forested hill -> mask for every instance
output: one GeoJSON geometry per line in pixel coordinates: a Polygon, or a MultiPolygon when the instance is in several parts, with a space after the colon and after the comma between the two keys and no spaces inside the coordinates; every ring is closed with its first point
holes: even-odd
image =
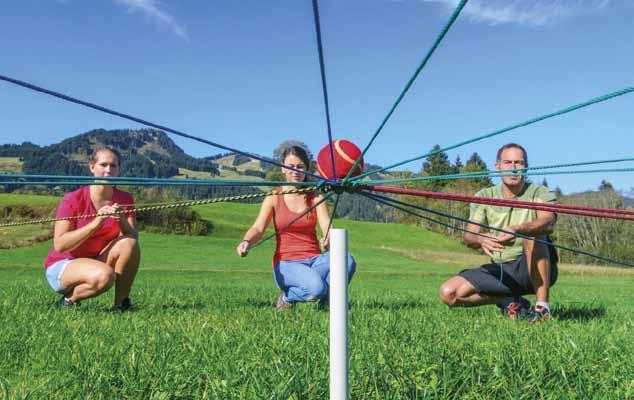
{"type": "Polygon", "coordinates": [[[89,173],[87,167],[89,157],[95,147],[101,145],[110,146],[120,151],[123,159],[121,176],[150,177],[157,177],[164,178],[179,175],[179,167],[194,171],[206,172],[213,176],[219,174],[218,165],[210,160],[189,156],[164,133],[156,130],[112,130],[96,129],[64,140],[59,143],[41,147],[37,145],[27,142],[20,145],[0,145],[0,157],[16,157],[20,159],[23,173],[73,175],[85,175],[89,173]]]}

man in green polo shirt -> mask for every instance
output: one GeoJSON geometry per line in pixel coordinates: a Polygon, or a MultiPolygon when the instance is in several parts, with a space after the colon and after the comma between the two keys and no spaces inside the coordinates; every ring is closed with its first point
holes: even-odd
{"type": "MultiPolygon", "coordinates": [[[[491,262],[478,268],[464,270],[444,283],[440,289],[440,299],[449,306],[473,306],[496,304],[511,318],[526,318],[531,322],[545,321],[550,319],[550,311],[548,303],[549,289],[555,282],[557,277],[557,257],[554,247],[517,237],[511,233],[501,233],[493,230],[487,231],[475,223],[482,224],[507,231],[544,239],[552,232],[557,218],[556,213],[490,205],[471,204],[469,221],[475,222],[467,225],[464,241],[471,248],[481,249],[490,258],[491,262]],[[522,295],[536,294],[536,305],[531,310],[530,303],[522,295]]],[[[504,199],[548,203],[556,203],[556,197],[547,187],[526,182],[522,173],[502,177],[502,184],[481,190],[475,196],[504,199]]],[[[526,150],[518,144],[512,143],[501,147],[497,154],[496,169],[501,172],[527,168],[528,160],[526,150]]]]}

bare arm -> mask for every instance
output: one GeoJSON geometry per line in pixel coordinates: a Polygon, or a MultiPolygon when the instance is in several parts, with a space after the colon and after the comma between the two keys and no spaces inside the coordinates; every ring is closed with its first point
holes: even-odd
{"type": "Polygon", "coordinates": [[[499,252],[504,250],[504,246],[500,243],[498,238],[493,235],[487,234],[482,234],[482,229],[479,225],[473,224],[468,224],[466,228],[469,232],[464,234],[463,239],[466,245],[471,248],[478,249],[482,249],[484,253],[491,257],[493,252],[499,252]]]}
{"type": "Polygon", "coordinates": [[[263,202],[258,215],[254,223],[245,234],[242,241],[238,245],[236,249],[237,254],[241,257],[246,256],[250,247],[256,243],[261,239],[271,220],[273,215],[273,209],[275,200],[275,196],[268,196],[263,202]]]}
{"type": "MultiPolygon", "coordinates": [[[[122,235],[138,238],[138,231],[136,228],[136,219],[134,215],[130,214],[131,215],[120,217],[119,220],[119,224],[122,235]]],[[[119,205],[115,203],[112,208],[116,208],[119,212],[123,210],[119,205]]]]}
{"type": "MultiPolygon", "coordinates": [[[[510,231],[524,235],[535,237],[547,235],[553,232],[557,217],[555,213],[547,211],[537,211],[537,219],[518,225],[506,227],[504,230],[510,231]]],[[[503,233],[499,236],[498,240],[502,243],[509,241],[516,237],[512,234],[503,233]]]]}
{"type": "MultiPolygon", "coordinates": [[[[324,249],[328,249],[329,245],[329,233],[328,231],[330,222],[330,218],[327,206],[325,201],[318,206],[316,208],[317,219],[322,235],[320,242],[321,247],[324,249]]],[[[317,203],[323,200],[323,196],[320,195],[315,197],[314,201],[317,203]]]]}
{"type": "MultiPolygon", "coordinates": [[[[78,229],[71,229],[73,224],[69,221],[56,221],[54,231],[54,238],[53,245],[55,250],[60,253],[73,250],[80,246],[85,241],[97,230],[108,216],[99,215],[88,224],[78,229]]],[[[110,213],[114,211],[113,206],[103,206],[98,212],[98,214],[110,213]]]]}

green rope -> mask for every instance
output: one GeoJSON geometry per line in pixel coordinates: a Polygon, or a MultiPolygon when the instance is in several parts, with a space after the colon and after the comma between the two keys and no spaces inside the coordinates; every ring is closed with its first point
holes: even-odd
{"type": "Polygon", "coordinates": [[[551,118],[558,116],[595,104],[606,101],[619,96],[634,92],[634,87],[628,87],[623,89],[562,109],[558,111],[540,116],[490,133],[486,134],[443,148],[397,163],[371,171],[366,172],[353,178],[353,180],[358,180],[370,175],[382,172],[415,161],[443,152],[450,150],[488,138],[499,135],[518,128],[523,127],[551,118]]]}
{"type": "Polygon", "coordinates": [[[344,183],[348,181],[352,172],[356,170],[360,162],[392,115],[404,97],[439,45],[455,21],[466,4],[468,0],[461,0],[455,9],[447,22],[420,64],[413,75],[409,80],[404,88],[387,114],[367,145],[362,152],[361,156],[356,161],[343,180],[344,183]]]}
{"type": "Polygon", "coordinates": [[[536,175],[540,176],[549,175],[567,175],[578,174],[601,173],[628,172],[634,172],[634,168],[622,168],[620,169],[604,169],[582,170],[556,171],[530,172],[525,172],[522,170],[516,170],[516,172],[478,172],[463,174],[456,174],[436,176],[428,176],[405,178],[401,178],[378,180],[373,180],[363,181],[362,184],[373,185],[377,185],[409,182],[430,181],[456,180],[461,179],[474,179],[490,177],[519,176],[529,176],[536,175]]]}

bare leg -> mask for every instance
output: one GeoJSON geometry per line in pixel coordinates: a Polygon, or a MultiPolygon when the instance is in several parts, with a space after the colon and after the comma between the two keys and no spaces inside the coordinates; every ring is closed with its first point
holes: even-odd
{"type": "Polygon", "coordinates": [[[536,300],[541,301],[548,302],[550,281],[550,260],[548,247],[544,244],[536,242],[532,240],[524,240],[524,252],[529,273],[532,285],[535,290],[536,300]]]}
{"type": "Polygon", "coordinates": [[[97,260],[86,258],[80,258],[74,260],[67,265],[60,279],[61,285],[67,292],[66,297],[72,301],[75,302],[97,296],[108,290],[113,284],[115,280],[115,275],[113,269],[106,264],[97,260]]]}
{"type": "Polygon", "coordinates": [[[492,304],[497,304],[505,298],[505,296],[494,296],[481,293],[468,281],[464,278],[460,276],[454,276],[443,284],[439,290],[439,295],[442,301],[450,307],[455,307],[460,306],[465,307],[469,307],[492,304]]]}
{"type": "Polygon", "coordinates": [[[116,275],[115,292],[115,298],[114,302],[115,306],[120,305],[125,298],[130,296],[131,288],[137,273],[140,261],[140,249],[137,240],[131,237],[123,236],[112,241],[110,245],[100,254],[99,259],[103,261],[114,269],[116,275]]]}

